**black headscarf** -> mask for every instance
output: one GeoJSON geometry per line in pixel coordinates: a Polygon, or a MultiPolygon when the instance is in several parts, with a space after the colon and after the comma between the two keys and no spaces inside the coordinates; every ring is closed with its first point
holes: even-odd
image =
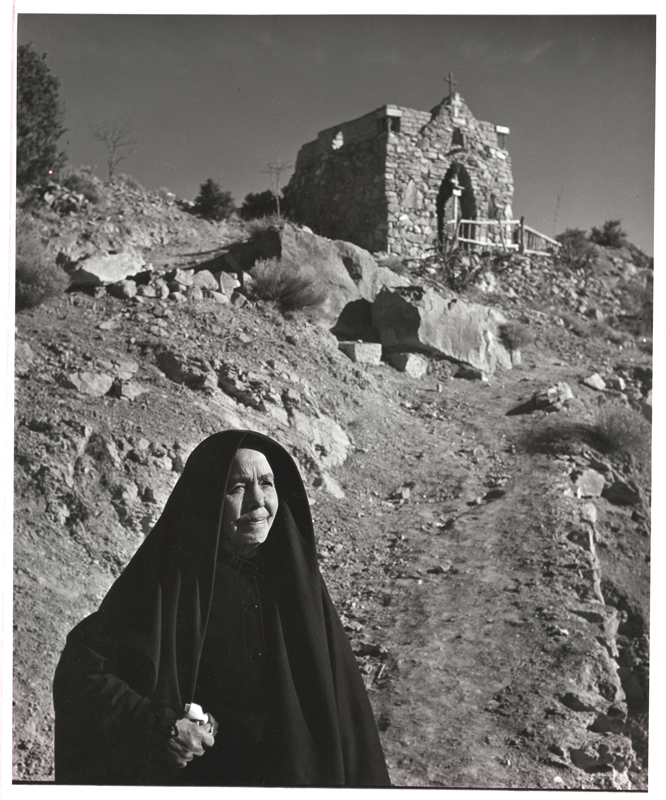
{"type": "Polygon", "coordinates": [[[296,464],[284,448],[262,434],[234,430],[211,435],[194,450],[156,525],[105,597],[98,611],[81,622],[69,635],[54,680],[56,781],[64,783],[138,784],[145,781],[151,750],[181,714],[184,703],[192,702],[211,605],[226,485],[234,457],[240,446],[257,448],[267,456],[273,470],[280,504],[268,537],[259,549],[259,559],[271,569],[283,650],[276,668],[277,695],[280,717],[279,747],[285,785],[336,786],[387,786],[389,780],[371,709],[350,645],[319,572],[312,521],[306,492],[296,464]]]}

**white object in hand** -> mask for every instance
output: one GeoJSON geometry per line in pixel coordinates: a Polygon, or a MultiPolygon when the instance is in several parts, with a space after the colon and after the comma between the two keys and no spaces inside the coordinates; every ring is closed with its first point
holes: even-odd
{"type": "Polygon", "coordinates": [[[208,724],[208,714],[204,713],[202,708],[199,704],[193,703],[187,703],[184,708],[186,719],[197,722],[199,724],[208,724]]]}

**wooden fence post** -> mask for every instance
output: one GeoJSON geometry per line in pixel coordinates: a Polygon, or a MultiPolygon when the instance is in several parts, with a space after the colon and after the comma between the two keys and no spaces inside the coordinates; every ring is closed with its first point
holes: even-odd
{"type": "Polygon", "coordinates": [[[520,222],[519,247],[519,253],[524,255],[525,245],[525,217],[521,215],[520,222]]]}

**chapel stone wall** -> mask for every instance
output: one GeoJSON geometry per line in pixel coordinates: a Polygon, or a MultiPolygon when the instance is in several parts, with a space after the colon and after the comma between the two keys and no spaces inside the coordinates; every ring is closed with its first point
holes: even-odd
{"type": "MultiPolygon", "coordinates": [[[[513,180],[509,155],[495,125],[475,119],[460,96],[454,93],[428,113],[391,104],[355,120],[322,131],[315,141],[303,146],[298,155],[295,171],[287,190],[289,207],[294,218],[310,226],[317,233],[334,238],[346,239],[372,251],[384,251],[402,256],[419,256],[436,246],[438,234],[437,199],[440,188],[451,166],[458,163],[468,174],[474,199],[476,219],[512,219],[513,180]]],[[[451,204],[443,212],[452,216],[451,204]]]]}

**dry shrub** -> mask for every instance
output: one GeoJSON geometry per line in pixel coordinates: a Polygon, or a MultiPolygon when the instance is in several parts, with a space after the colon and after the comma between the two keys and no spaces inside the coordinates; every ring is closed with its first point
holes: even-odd
{"type": "Polygon", "coordinates": [[[277,303],[283,312],[315,308],[319,306],[326,300],[327,294],[326,288],[314,274],[309,274],[280,260],[275,259],[259,260],[251,272],[254,283],[252,291],[253,295],[261,299],[277,303]]]}
{"type": "Polygon", "coordinates": [[[627,316],[622,320],[625,327],[635,335],[644,338],[651,337],[653,332],[653,282],[652,275],[648,274],[644,279],[634,278],[620,282],[617,287],[616,291],[619,295],[624,310],[627,316]]]}
{"type": "Polygon", "coordinates": [[[60,180],[61,184],[71,191],[82,195],[92,204],[96,204],[100,202],[101,198],[101,182],[94,176],[92,167],[86,166],[82,166],[78,168],[70,168],[65,171],[60,180]]]}
{"type": "Polygon", "coordinates": [[[145,192],[144,188],[131,174],[121,173],[120,174],[113,176],[109,182],[127,189],[139,192],[145,192]]]}
{"type": "Polygon", "coordinates": [[[518,444],[525,451],[529,453],[539,453],[551,455],[568,455],[578,453],[585,447],[594,446],[594,435],[591,426],[581,423],[575,422],[563,417],[553,415],[547,419],[538,421],[519,435],[518,444]]]}
{"type": "Polygon", "coordinates": [[[244,224],[245,229],[250,238],[255,236],[272,227],[279,228],[283,228],[285,224],[284,218],[276,214],[272,214],[245,221],[244,224]]]}
{"type": "Polygon", "coordinates": [[[16,310],[20,311],[37,306],[50,297],[60,295],[68,285],[68,276],[48,255],[42,243],[34,222],[28,214],[19,210],[16,225],[16,310]]]}
{"type": "Polygon", "coordinates": [[[646,457],[650,453],[651,439],[651,426],[641,414],[630,407],[616,403],[609,403],[599,409],[594,427],[594,432],[597,439],[597,448],[602,451],[613,454],[620,453],[629,453],[641,459],[646,457]]]}
{"type": "Polygon", "coordinates": [[[527,325],[514,321],[502,324],[499,330],[500,340],[510,351],[517,351],[530,344],[534,341],[534,335],[527,325]]]}
{"type": "Polygon", "coordinates": [[[630,454],[641,461],[647,461],[650,454],[651,427],[645,418],[631,407],[617,403],[608,403],[600,408],[593,423],[579,422],[557,415],[538,421],[529,429],[524,431],[519,438],[520,447],[528,452],[555,455],[577,454],[588,448],[610,455],[623,455],[630,454]]]}

